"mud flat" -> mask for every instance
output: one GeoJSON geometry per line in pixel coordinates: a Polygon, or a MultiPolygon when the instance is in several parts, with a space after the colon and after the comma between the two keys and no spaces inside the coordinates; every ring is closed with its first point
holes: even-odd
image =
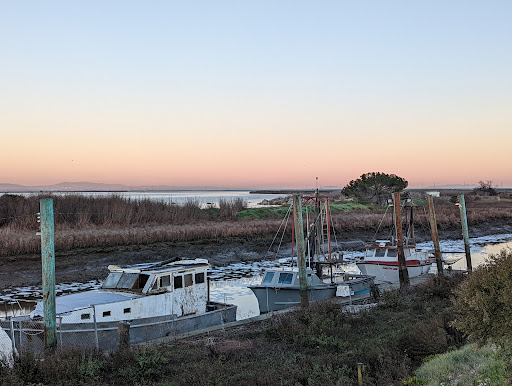
{"type": "MultiPolygon", "coordinates": [[[[279,254],[268,252],[272,237],[249,241],[233,238],[222,240],[205,240],[190,242],[163,242],[154,244],[117,246],[101,248],[95,247],[56,252],[56,283],[85,283],[90,281],[104,278],[107,273],[107,265],[112,264],[127,265],[174,258],[207,258],[212,265],[221,267],[237,263],[247,263],[286,257],[290,255],[290,245],[286,245],[281,248],[279,254]]],[[[41,285],[41,259],[39,254],[4,257],[0,257],[0,289],[15,287],[36,286],[41,285]]],[[[337,236],[339,248],[345,251],[361,251],[366,243],[372,240],[374,236],[374,231],[352,231],[337,236]]],[[[470,237],[479,237],[497,234],[512,234],[512,224],[507,221],[501,220],[470,226],[470,237]]],[[[440,231],[440,239],[461,239],[461,231],[456,227],[440,231]]],[[[416,234],[417,242],[424,242],[430,239],[429,233],[423,230],[416,234]]]]}

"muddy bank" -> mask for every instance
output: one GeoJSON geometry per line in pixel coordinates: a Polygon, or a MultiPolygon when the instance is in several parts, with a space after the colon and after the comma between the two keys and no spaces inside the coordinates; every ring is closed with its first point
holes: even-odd
{"type": "MultiPolygon", "coordinates": [[[[87,282],[91,280],[105,278],[108,264],[125,265],[164,260],[171,258],[206,258],[214,266],[224,266],[238,262],[249,262],[273,259],[290,255],[290,244],[281,247],[279,254],[273,252],[267,253],[273,237],[263,237],[256,240],[247,241],[242,239],[208,240],[189,242],[166,242],[144,245],[131,245],[100,248],[96,247],[56,252],[56,277],[57,283],[87,282]]],[[[0,289],[27,286],[41,286],[41,259],[39,254],[10,257],[0,257],[0,289]]],[[[338,244],[341,249],[347,251],[363,250],[365,244],[373,239],[375,234],[373,231],[351,231],[337,236],[338,244]]],[[[512,233],[512,224],[506,221],[494,221],[485,224],[471,225],[470,230],[470,237],[477,237],[495,234],[512,233]]],[[[461,238],[460,228],[453,228],[440,230],[440,239],[456,239],[461,238]]],[[[418,242],[430,240],[429,229],[417,229],[416,238],[418,242]]]]}

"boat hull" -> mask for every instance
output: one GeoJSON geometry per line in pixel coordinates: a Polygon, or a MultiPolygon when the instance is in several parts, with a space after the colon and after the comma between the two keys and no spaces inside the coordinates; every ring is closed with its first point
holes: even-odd
{"type": "MultiPolygon", "coordinates": [[[[250,286],[258,301],[259,305],[260,313],[264,313],[283,309],[300,305],[300,288],[280,288],[261,286],[250,286]]],[[[336,286],[326,286],[322,288],[309,288],[308,293],[309,301],[317,301],[335,297],[336,293],[336,286]]]]}
{"type": "MultiPolygon", "coordinates": [[[[236,321],[236,306],[210,302],[208,306],[210,310],[202,314],[179,317],[174,315],[128,320],[124,322],[115,321],[111,322],[85,323],[59,323],[57,331],[57,343],[59,347],[71,347],[75,346],[87,348],[98,348],[104,350],[113,350],[119,347],[121,338],[119,329],[120,323],[126,323],[129,327],[129,343],[134,344],[146,342],[165,337],[178,337],[184,334],[198,331],[236,321]]],[[[13,339],[18,350],[25,351],[40,352],[44,351],[44,321],[33,321],[27,315],[6,321],[0,321],[0,326],[8,335],[11,340],[13,339]]]]}
{"type": "MultiPolygon", "coordinates": [[[[399,282],[399,272],[398,265],[371,263],[360,262],[356,264],[363,275],[368,275],[375,276],[375,280],[390,282],[394,283],[399,282]]],[[[428,272],[430,268],[430,264],[426,264],[424,265],[408,266],[407,268],[410,279],[411,278],[422,275],[428,272]]]]}

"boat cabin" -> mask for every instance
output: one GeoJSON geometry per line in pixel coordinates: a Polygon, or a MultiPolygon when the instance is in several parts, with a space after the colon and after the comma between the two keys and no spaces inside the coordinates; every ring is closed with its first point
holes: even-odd
{"type": "MultiPolygon", "coordinates": [[[[279,288],[282,287],[300,287],[299,278],[299,274],[298,270],[282,270],[277,269],[273,270],[267,270],[265,273],[260,285],[258,286],[279,288]]],[[[326,284],[316,275],[312,269],[307,268],[306,272],[307,278],[307,282],[308,286],[322,285],[326,284]]]]}
{"type": "MultiPolygon", "coordinates": [[[[165,262],[135,265],[123,267],[110,265],[108,268],[110,272],[101,289],[60,296],[56,298],[56,308],[57,316],[61,318],[62,323],[86,323],[94,321],[101,322],[107,322],[169,316],[179,317],[204,314],[207,310],[208,295],[207,270],[209,266],[207,260],[200,259],[171,262],[165,262]]],[[[32,317],[43,316],[43,305],[40,301],[33,312],[32,317]]]]}

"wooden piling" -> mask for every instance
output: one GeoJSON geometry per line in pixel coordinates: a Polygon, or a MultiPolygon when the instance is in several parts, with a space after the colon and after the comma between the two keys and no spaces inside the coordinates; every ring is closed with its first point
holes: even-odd
{"type": "Polygon", "coordinates": [[[403,245],[403,233],[401,215],[400,192],[395,192],[393,197],[394,205],[395,218],[396,236],[398,255],[399,279],[401,288],[404,287],[410,286],[410,281],[407,268],[403,245]]]}
{"type": "Polygon", "coordinates": [[[431,228],[432,238],[434,246],[434,255],[436,260],[436,264],[438,273],[438,276],[443,276],[443,272],[442,255],[441,253],[439,239],[437,225],[435,212],[433,198],[431,195],[427,195],[427,199],[429,210],[429,219],[431,228]]]}
{"type": "Polygon", "coordinates": [[[472,265],[470,248],[469,243],[469,239],[468,226],[466,210],[464,194],[458,196],[458,204],[460,211],[462,230],[463,239],[464,239],[467,270],[468,272],[472,272],[472,265]]]}
{"type": "Polygon", "coordinates": [[[304,237],[302,213],[302,207],[300,195],[293,195],[293,207],[295,231],[295,235],[297,247],[297,262],[299,270],[300,297],[301,301],[301,307],[305,307],[309,306],[309,302],[307,286],[307,281],[306,266],[304,242],[304,237]]]}
{"type": "Polygon", "coordinates": [[[44,329],[44,336],[45,346],[49,348],[55,348],[57,344],[56,325],[56,312],[55,289],[55,258],[54,235],[54,224],[53,199],[40,199],[40,205],[41,227],[41,244],[42,266],[42,280],[44,319],[45,324],[44,329]]]}

